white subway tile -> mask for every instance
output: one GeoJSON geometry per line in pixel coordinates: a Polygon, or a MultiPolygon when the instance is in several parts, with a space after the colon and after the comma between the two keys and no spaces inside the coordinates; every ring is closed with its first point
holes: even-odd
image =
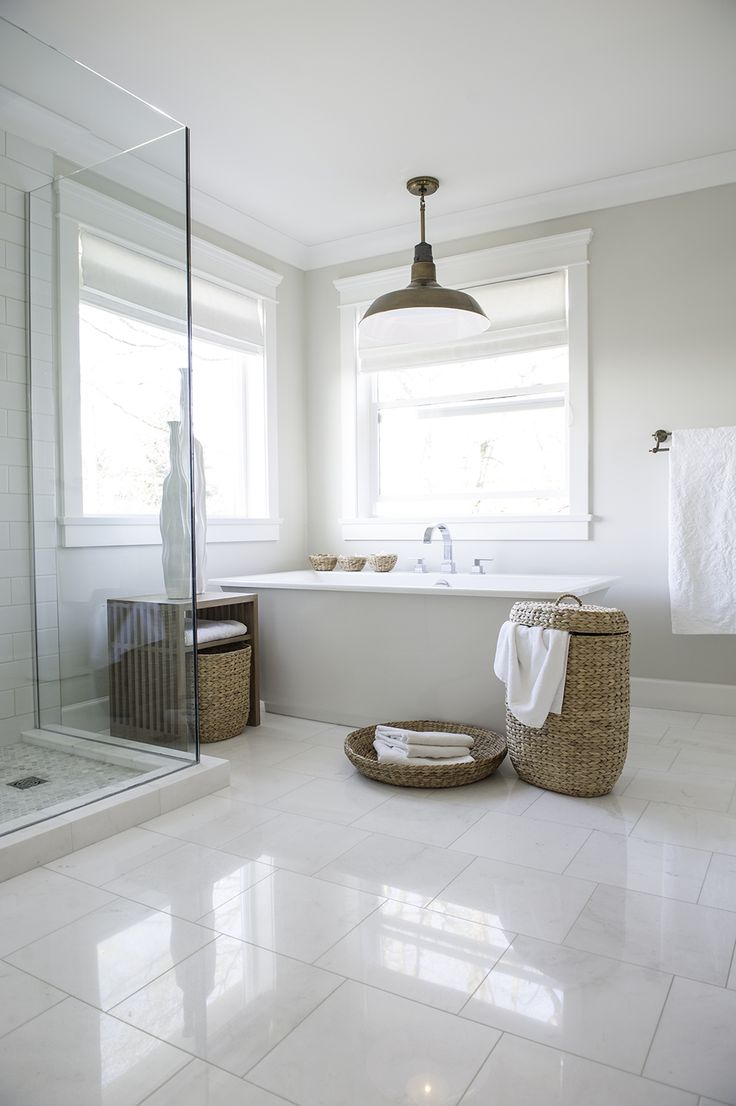
{"type": "Polygon", "coordinates": [[[32,658],[33,650],[33,641],[31,632],[13,633],[12,638],[13,659],[20,660],[32,658]]]}
{"type": "Polygon", "coordinates": [[[39,656],[46,656],[53,655],[58,652],[59,648],[58,631],[55,627],[51,629],[38,629],[37,636],[39,656]]]}
{"type": "Polygon", "coordinates": [[[25,331],[19,328],[8,326],[3,323],[0,327],[0,350],[4,351],[8,353],[19,354],[25,353],[26,346],[25,339],[25,331]]]}
{"type": "Polygon", "coordinates": [[[14,549],[30,549],[30,528],[28,522],[11,522],[10,527],[10,546],[14,549]]]}
{"type": "MultiPolygon", "coordinates": [[[[7,464],[13,466],[22,466],[27,463],[28,459],[26,442],[19,437],[12,436],[10,437],[0,438],[0,464],[7,464]]],[[[15,423],[15,419],[11,420],[10,415],[13,414],[17,416],[18,412],[9,412],[8,425],[9,431],[11,422],[15,423]]]]}
{"type": "MultiPolygon", "coordinates": [[[[6,324],[24,329],[26,325],[26,305],[24,300],[16,299],[8,297],[5,302],[6,304],[6,324]]],[[[46,325],[46,319],[44,315],[40,321],[40,330],[46,325]]],[[[43,311],[49,310],[44,308],[43,311]]]]}
{"type": "Polygon", "coordinates": [[[4,465],[0,465],[0,493],[6,493],[10,491],[9,467],[4,465]]]}
{"type": "MultiPolygon", "coordinates": [[[[11,594],[12,590],[11,585],[11,580],[7,578],[0,578],[0,607],[5,607],[11,605],[11,594]]],[[[9,632],[6,628],[6,632],[9,632]]]]}
{"type": "Polygon", "coordinates": [[[8,468],[9,481],[7,490],[16,494],[28,494],[29,488],[29,471],[27,466],[20,467],[12,466],[8,468]]]}
{"type": "Polygon", "coordinates": [[[12,690],[0,691],[0,719],[6,719],[12,717],[15,713],[15,707],[14,694],[12,690]]]}
{"type": "MultiPolygon", "coordinates": [[[[5,663],[18,658],[14,658],[13,647],[13,635],[8,633],[0,633],[0,663],[5,663]]],[[[0,617],[0,629],[2,626],[2,620],[0,617]]]]}
{"type": "Polygon", "coordinates": [[[35,570],[38,575],[55,575],[57,568],[56,555],[56,551],[52,549],[37,549],[35,555],[35,570]]]}
{"type": "MultiPolygon", "coordinates": [[[[22,688],[30,684],[32,676],[31,666],[31,662],[27,660],[21,661],[11,661],[0,664],[0,690],[15,689],[22,688]]],[[[17,706],[16,713],[19,713],[17,706]]]]}
{"type": "Polygon", "coordinates": [[[25,246],[25,222],[24,218],[15,216],[4,211],[0,211],[0,237],[7,242],[11,242],[21,246],[25,246]]]}
{"type": "Polygon", "coordinates": [[[12,632],[29,631],[31,628],[31,613],[29,605],[4,607],[2,610],[2,616],[3,628],[5,632],[12,632]]]}
{"type": "Polygon", "coordinates": [[[57,626],[58,622],[57,603],[46,602],[48,603],[38,603],[36,609],[38,629],[47,629],[57,626]]]}
{"type": "Polygon", "coordinates": [[[25,686],[17,687],[14,692],[15,700],[15,711],[16,715],[29,714],[33,712],[34,708],[34,690],[32,684],[28,683],[25,686]]]}
{"type": "Polygon", "coordinates": [[[11,545],[10,534],[10,524],[7,522],[0,522],[0,550],[9,550],[11,545]]]}
{"type": "Polygon", "coordinates": [[[35,727],[35,716],[33,712],[20,716],[14,716],[4,720],[0,721],[0,744],[5,744],[16,741],[23,731],[35,727]]]}
{"type": "Polygon", "coordinates": [[[5,187],[5,196],[4,207],[7,212],[20,218],[25,218],[25,197],[24,192],[7,184],[5,187]]]}
{"type": "Polygon", "coordinates": [[[53,416],[55,412],[53,392],[49,388],[37,387],[32,387],[32,409],[35,417],[38,414],[43,414],[53,416]]]}
{"type": "Polygon", "coordinates": [[[30,268],[31,274],[47,281],[51,281],[52,277],[51,260],[49,255],[33,248],[30,252],[30,268]]]}
{"type": "MultiPolygon", "coordinates": [[[[10,410],[25,411],[27,408],[27,392],[25,384],[12,381],[0,381],[0,407],[10,410]]],[[[5,328],[9,330],[14,328],[5,328]]]]}
{"type": "Polygon", "coordinates": [[[31,565],[30,554],[28,550],[6,550],[0,558],[0,577],[29,576],[31,572],[31,565]]]}
{"type": "MultiPolygon", "coordinates": [[[[19,274],[25,274],[26,270],[26,257],[25,248],[13,243],[8,242],[6,245],[5,256],[5,265],[6,269],[19,274]]],[[[44,279],[50,279],[49,276],[44,279]]]]}
{"type": "Polygon", "coordinates": [[[50,281],[44,280],[32,274],[31,277],[31,301],[34,306],[38,305],[47,308],[51,308],[53,304],[52,291],[52,285],[50,281]]]}
{"type": "Polygon", "coordinates": [[[27,381],[26,356],[17,354],[7,354],[7,380],[25,386],[27,381]]]}
{"type": "Polygon", "coordinates": [[[28,497],[26,496],[0,493],[0,519],[7,521],[23,521],[28,519],[28,497]]]}
{"type": "Polygon", "coordinates": [[[25,576],[20,577],[11,578],[11,604],[17,605],[31,601],[30,577],[25,576]]]}
{"type": "Polygon", "coordinates": [[[3,264],[0,268],[0,295],[5,296],[9,296],[21,300],[25,298],[25,279],[21,271],[12,271],[6,267],[7,263],[7,252],[3,243],[3,264]]]}
{"type": "Polygon", "coordinates": [[[16,440],[20,442],[21,448],[18,453],[18,457],[22,457],[23,460],[10,461],[11,464],[27,464],[28,460],[26,444],[28,432],[28,419],[26,411],[7,411],[7,417],[8,437],[16,440]]]}

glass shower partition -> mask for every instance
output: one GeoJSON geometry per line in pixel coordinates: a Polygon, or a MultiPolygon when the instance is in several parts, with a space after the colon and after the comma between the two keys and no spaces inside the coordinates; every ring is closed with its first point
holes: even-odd
{"type": "MultiPolygon", "coordinates": [[[[12,770],[33,782],[6,801],[0,794],[0,833],[80,806],[192,764],[199,758],[197,712],[195,523],[192,500],[190,245],[188,130],[25,34],[16,44],[60,79],[65,113],[78,112],[71,159],[67,133],[50,104],[33,126],[53,155],[54,177],[26,194],[28,392],[30,597],[35,708],[35,725],[23,727],[12,747],[12,770]],[[90,94],[109,106],[112,142],[91,134],[90,94]],[[79,148],[105,152],[125,149],[80,168],[79,148]]],[[[19,68],[10,100],[29,97],[28,68],[19,68]]]]}

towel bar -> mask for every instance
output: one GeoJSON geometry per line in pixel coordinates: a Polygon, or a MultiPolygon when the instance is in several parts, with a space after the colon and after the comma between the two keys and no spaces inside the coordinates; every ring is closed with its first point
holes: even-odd
{"type": "Polygon", "coordinates": [[[656,443],[654,448],[650,449],[649,452],[655,454],[661,452],[668,452],[670,451],[669,447],[663,449],[663,443],[671,438],[671,432],[663,429],[657,429],[652,436],[655,440],[656,443]]]}

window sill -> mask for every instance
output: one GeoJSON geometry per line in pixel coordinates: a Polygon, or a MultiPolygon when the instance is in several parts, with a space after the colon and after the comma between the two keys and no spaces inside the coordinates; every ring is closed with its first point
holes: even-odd
{"type": "MultiPolygon", "coordinates": [[[[466,541],[568,541],[584,541],[590,539],[591,514],[574,516],[532,516],[469,520],[447,520],[453,540],[466,541]]],[[[403,541],[416,541],[421,538],[424,526],[432,524],[432,520],[410,520],[375,518],[341,520],[343,541],[372,541],[376,540],[403,541]]]]}
{"type": "MultiPolygon", "coordinates": [[[[59,521],[60,541],[63,548],[84,547],[161,545],[161,538],[158,520],[147,517],[122,517],[88,516],[79,518],[64,518],[59,521]]],[[[218,518],[207,521],[207,544],[278,541],[282,519],[228,519],[218,518]]]]}

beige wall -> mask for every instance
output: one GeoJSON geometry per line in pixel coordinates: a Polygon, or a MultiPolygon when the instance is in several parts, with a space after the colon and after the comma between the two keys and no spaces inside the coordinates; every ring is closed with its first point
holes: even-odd
{"type": "MultiPolygon", "coordinates": [[[[494,571],[611,573],[622,578],[608,598],[630,614],[634,636],[633,671],[636,676],[736,684],[736,638],[673,636],[670,631],[667,578],[667,457],[648,454],[654,429],[735,424],[736,416],[736,184],[599,211],[443,244],[435,250],[436,257],[590,227],[595,231],[590,249],[591,509],[596,519],[589,542],[457,542],[456,559],[465,567],[477,556],[494,556],[494,571]]],[[[309,551],[358,549],[341,541],[339,323],[333,279],[407,263],[408,251],[307,273],[309,551]]],[[[388,542],[406,562],[420,554],[421,524],[417,525],[417,542],[388,542]]],[[[382,548],[388,543],[361,543],[366,550],[382,548]]]]}

